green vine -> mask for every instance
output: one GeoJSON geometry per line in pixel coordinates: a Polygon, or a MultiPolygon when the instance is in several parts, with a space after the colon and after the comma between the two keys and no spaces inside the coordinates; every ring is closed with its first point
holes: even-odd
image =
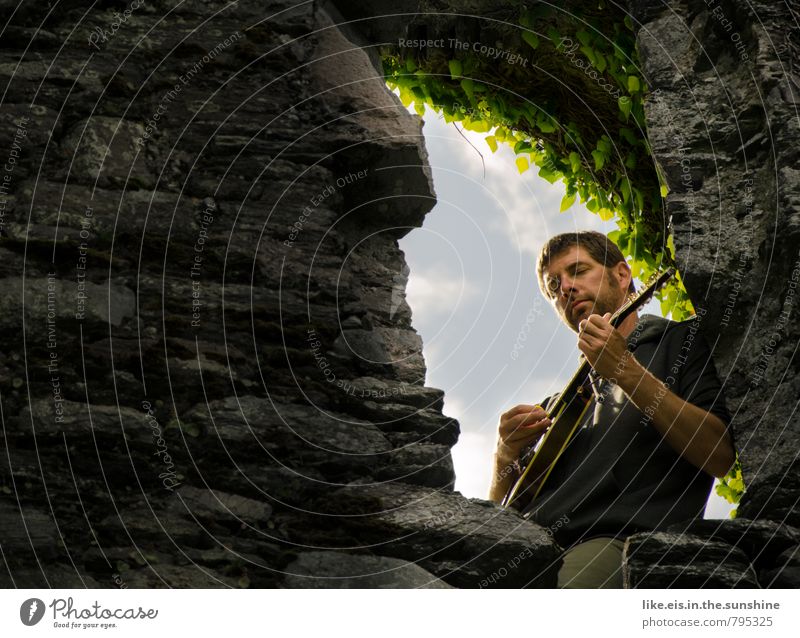
{"type": "MultiPolygon", "coordinates": [[[[731,503],[738,505],[744,492],[745,488],[740,461],[739,462],[738,456],[734,466],[729,474],[722,478],[715,489],[717,494],[731,503]]],[[[730,518],[735,518],[738,508],[731,511],[730,518]]]]}
{"type": "MultiPolygon", "coordinates": [[[[566,19],[547,5],[509,7],[508,19],[496,29],[495,37],[509,43],[508,50],[527,52],[533,59],[533,66],[509,63],[522,56],[507,54],[502,59],[481,53],[476,47],[428,48],[388,47],[381,52],[387,86],[397,92],[403,104],[423,116],[427,108],[470,131],[486,134],[486,143],[493,153],[504,143],[515,151],[517,168],[521,174],[536,165],[539,176],[551,183],[562,180],[566,191],[559,210],[566,211],[579,199],[591,212],[616,223],[617,229],[608,234],[627,257],[634,275],[643,280],[674,263],[674,243],[662,210],[668,188],[654,161],[648,141],[644,112],[648,89],[640,71],[632,24],[628,16],[613,14],[601,1],[598,11],[579,20],[566,19]]],[[[695,314],[679,275],[657,294],[663,314],[679,321],[695,314]]],[[[736,504],[744,491],[739,463],[717,488],[717,493],[736,504]]]]}

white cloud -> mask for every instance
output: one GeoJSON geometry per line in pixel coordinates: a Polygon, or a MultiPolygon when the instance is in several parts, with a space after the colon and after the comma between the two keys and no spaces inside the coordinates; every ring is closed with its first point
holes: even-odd
{"type": "MultiPolygon", "coordinates": [[[[476,286],[463,279],[448,279],[445,275],[432,272],[421,272],[417,267],[411,271],[406,290],[406,299],[414,312],[425,313],[426,317],[455,312],[459,307],[473,296],[479,292],[476,286]]],[[[441,317],[436,316],[436,320],[440,321],[441,317]]]]}
{"type": "Polygon", "coordinates": [[[487,498],[491,483],[493,456],[496,436],[488,434],[462,431],[459,441],[452,450],[453,461],[457,469],[455,489],[470,498],[487,498]]]}
{"type": "Polygon", "coordinates": [[[453,124],[448,124],[437,116],[431,114],[426,117],[424,132],[432,163],[436,166],[436,158],[444,155],[437,150],[444,145],[448,152],[448,169],[455,169],[483,184],[494,197],[499,212],[488,221],[487,228],[503,232],[514,248],[527,255],[536,255],[546,239],[556,234],[576,229],[595,229],[607,232],[616,228],[611,222],[604,222],[579,203],[563,213],[559,212],[561,201],[566,192],[563,182],[552,184],[538,176],[538,167],[534,167],[519,175],[515,162],[516,156],[511,148],[501,144],[496,153],[492,153],[485,141],[486,134],[461,130],[461,135],[453,124]],[[483,164],[475,149],[483,156],[483,164]],[[482,172],[485,164],[485,178],[482,172]]]}

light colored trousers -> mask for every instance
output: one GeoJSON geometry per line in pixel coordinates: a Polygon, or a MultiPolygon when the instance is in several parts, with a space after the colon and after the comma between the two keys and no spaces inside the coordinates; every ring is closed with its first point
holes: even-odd
{"type": "Polygon", "coordinates": [[[574,546],[565,552],[562,558],[564,562],[558,574],[558,588],[576,589],[581,588],[623,588],[623,582],[621,566],[624,541],[607,537],[592,539],[574,546]]]}

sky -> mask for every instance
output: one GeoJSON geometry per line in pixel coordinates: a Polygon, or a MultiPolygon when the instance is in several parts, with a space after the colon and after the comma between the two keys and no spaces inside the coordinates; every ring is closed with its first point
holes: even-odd
{"type": "MultiPolygon", "coordinates": [[[[422,338],[427,371],[426,385],[445,390],[445,414],[460,421],[462,435],[452,451],[457,480],[455,488],[467,497],[488,498],[499,415],[520,403],[536,403],[563,388],[579,365],[576,335],[560,321],[539,291],[534,260],[545,240],[556,234],[576,229],[594,229],[607,233],[615,228],[614,222],[604,222],[578,202],[565,212],[558,212],[565,188],[563,182],[549,183],[538,176],[536,166],[519,175],[512,149],[502,146],[493,154],[485,141],[485,135],[462,130],[428,110],[423,129],[438,203],[426,217],[422,228],[413,230],[399,242],[410,268],[406,297],[413,314],[413,325],[422,338]]],[[[706,518],[726,518],[731,506],[712,491],[706,518]]],[[[660,314],[657,302],[647,303],[642,312],[660,314]]]]}

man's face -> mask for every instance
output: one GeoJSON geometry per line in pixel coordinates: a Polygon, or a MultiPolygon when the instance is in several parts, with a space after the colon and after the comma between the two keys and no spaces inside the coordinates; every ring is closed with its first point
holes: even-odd
{"type": "Polygon", "coordinates": [[[614,313],[625,300],[630,279],[630,272],[625,263],[621,262],[613,267],[606,268],[595,260],[579,246],[571,246],[555,256],[543,273],[544,282],[551,300],[562,320],[577,333],[579,322],[592,314],[614,313]]]}

